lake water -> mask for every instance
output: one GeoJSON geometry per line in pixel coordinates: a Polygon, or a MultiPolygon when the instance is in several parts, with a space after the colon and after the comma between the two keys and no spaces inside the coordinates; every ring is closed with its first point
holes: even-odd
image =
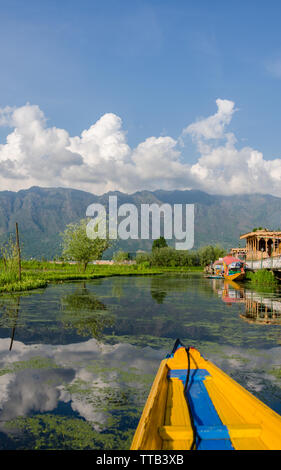
{"type": "Polygon", "coordinates": [[[281,415],[281,294],[279,289],[255,291],[246,284],[242,285],[204,278],[201,274],[177,275],[112,277],[84,282],[73,282],[51,285],[45,289],[22,295],[1,295],[0,303],[0,449],[128,449],[160,361],[171,350],[176,339],[180,338],[185,344],[197,347],[203,355],[211,360],[233,378],[281,415]]]}

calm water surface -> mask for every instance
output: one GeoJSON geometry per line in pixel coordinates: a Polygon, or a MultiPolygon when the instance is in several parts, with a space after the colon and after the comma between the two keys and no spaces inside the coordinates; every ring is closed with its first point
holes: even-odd
{"type": "Polygon", "coordinates": [[[185,344],[195,346],[206,356],[251,392],[281,415],[281,292],[277,289],[252,290],[247,284],[241,285],[203,278],[201,274],[155,276],[115,277],[83,282],[54,284],[45,289],[22,295],[1,295],[0,303],[0,449],[129,449],[132,437],[161,359],[171,350],[176,338],[181,338],[185,344]]]}

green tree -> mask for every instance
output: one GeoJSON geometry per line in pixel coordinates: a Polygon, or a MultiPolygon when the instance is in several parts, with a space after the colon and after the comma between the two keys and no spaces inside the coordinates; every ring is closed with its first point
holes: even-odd
{"type": "Polygon", "coordinates": [[[119,250],[113,254],[113,260],[116,262],[128,261],[130,260],[130,256],[128,252],[125,252],[121,250],[119,250]]]}
{"type": "Polygon", "coordinates": [[[211,246],[206,246],[199,249],[198,252],[199,259],[199,263],[201,266],[205,266],[213,262],[218,259],[218,258],[223,257],[226,255],[226,251],[221,247],[218,245],[214,247],[215,246],[209,245],[211,246]]]}
{"type": "Polygon", "coordinates": [[[82,264],[84,273],[89,262],[94,260],[101,259],[105,250],[109,248],[110,243],[108,238],[104,239],[99,238],[91,239],[87,236],[86,229],[88,222],[86,218],[77,223],[69,224],[61,235],[63,242],[63,257],[68,260],[73,260],[82,264]]]}
{"type": "Polygon", "coordinates": [[[177,262],[178,254],[176,250],[174,248],[170,247],[163,247],[161,248],[154,248],[151,254],[151,262],[152,266],[177,266],[177,262]]]}
{"type": "Polygon", "coordinates": [[[214,259],[212,261],[218,260],[220,258],[224,258],[222,257],[226,256],[227,252],[222,246],[218,245],[217,244],[214,248],[214,259]]]}
{"type": "Polygon", "coordinates": [[[168,247],[167,243],[164,237],[162,236],[160,236],[160,238],[154,240],[153,244],[152,245],[152,250],[159,248],[163,248],[168,247]]]}

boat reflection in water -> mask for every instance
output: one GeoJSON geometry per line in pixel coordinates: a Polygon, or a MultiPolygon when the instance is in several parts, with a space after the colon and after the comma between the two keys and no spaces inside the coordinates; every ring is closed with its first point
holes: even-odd
{"type": "Polygon", "coordinates": [[[233,281],[224,281],[223,285],[217,292],[224,302],[231,305],[233,303],[244,303],[245,301],[245,289],[243,288],[238,284],[233,281]]]}
{"type": "Polygon", "coordinates": [[[261,324],[281,324],[281,297],[270,297],[270,294],[259,293],[247,289],[235,282],[231,281],[224,281],[223,283],[213,282],[213,288],[221,298],[227,305],[231,305],[234,303],[238,303],[246,305],[244,311],[239,314],[240,318],[250,323],[261,324]]]}

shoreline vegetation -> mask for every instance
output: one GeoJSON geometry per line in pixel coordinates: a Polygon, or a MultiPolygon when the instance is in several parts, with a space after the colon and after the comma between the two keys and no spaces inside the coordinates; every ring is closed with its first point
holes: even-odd
{"type": "MultiPolygon", "coordinates": [[[[82,219],[79,223],[69,224],[61,235],[62,239],[62,257],[56,261],[22,260],[17,223],[16,224],[16,240],[11,236],[8,242],[0,248],[0,293],[22,292],[38,288],[44,288],[51,282],[57,282],[94,279],[104,277],[127,275],[146,275],[161,274],[169,272],[178,272],[203,271],[203,267],[224,254],[224,250],[219,246],[207,246],[195,251],[180,251],[168,246],[163,236],[154,241],[150,253],[144,252],[138,252],[135,260],[132,260],[130,254],[120,250],[113,254],[113,261],[103,264],[97,260],[102,260],[104,254],[111,245],[110,239],[101,239],[97,237],[89,237],[87,231],[87,219],[82,219]]],[[[97,225],[92,230],[96,231],[97,225]]]]}
{"type": "MultiPolygon", "coordinates": [[[[18,292],[47,287],[48,283],[78,280],[83,280],[114,276],[129,275],[146,275],[161,274],[171,272],[181,272],[202,271],[206,265],[225,255],[225,251],[222,247],[209,245],[196,250],[182,251],[169,246],[163,236],[153,241],[151,252],[138,252],[132,261],[130,254],[120,250],[114,253],[112,261],[107,264],[100,264],[104,254],[111,245],[111,240],[89,236],[87,229],[88,220],[83,218],[80,222],[67,225],[65,231],[60,234],[62,238],[62,255],[60,260],[47,261],[31,260],[22,260],[17,221],[16,226],[16,241],[11,234],[9,241],[0,248],[0,293],[18,292]]],[[[93,229],[94,233],[98,228],[97,224],[93,229]]]]}
{"type": "Polygon", "coordinates": [[[265,269],[262,269],[255,272],[248,272],[246,278],[246,280],[250,282],[251,284],[259,286],[278,286],[279,282],[275,277],[273,273],[272,272],[265,269]]]}
{"type": "MultiPolygon", "coordinates": [[[[19,281],[17,273],[6,271],[2,260],[0,260],[0,294],[5,293],[22,292],[40,288],[45,288],[51,283],[69,281],[88,280],[107,277],[118,276],[153,275],[179,273],[203,273],[204,269],[204,265],[192,265],[188,264],[176,265],[173,262],[165,264],[163,260],[155,265],[151,263],[156,261],[152,257],[148,262],[148,253],[142,255],[136,263],[132,264],[122,261],[115,261],[114,264],[89,264],[84,272],[78,263],[76,264],[66,261],[56,262],[52,261],[26,260],[22,260],[22,267],[21,280],[19,281]]],[[[279,282],[270,271],[264,270],[254,272],[248,272],[246,279],[252,286],[266,286],[271,287],[278,286],[279,282]]],[[[158,252],[157,257],[160,256],[158,252]]]]}
{"type": "Polygon", "coordinates": [[[112,264],[98,264],[88,261],[85,267],[85,262],[78,262],[74,263],[70,260],[62,259],[58,261],[21,260],[21,273],[19,278],[17,253],[13,244],[11,244],[10,248],[0,260],[0,293],[4,293],[26,291],[38,288],[43,288],[52,282],[58,282],[80,280],[86,280],[104,277],[128,275],[151,275],[169,273],[203,272],[205,265],[213,261],[223,254],[223,248],[210,246],[200,248],[196,251],[180,251],[165,245],[159,247],[156,242],[151,252],[142,252],[138,253],[135,260],[130,260],[129,254],[122,251],[115,253],[112,264]]]}
{"type": "MultiPolygon", "coordinates": [[[[161,237],[153,243],[151,252],[138,252],[135,259],[131,259],[130,254],[120,250],[115,252],[111,261],[101,261],[104,252],[108,248],[109,243],[101,243],[99,239],[91,240],[87,238],[85,228],[85,220],[79,224],[68,226],[63,235],[64,239],[64,248],[60,260],[47,261],[43,260],[21,260],[19,245],[11,239],[7,245],[1,248],[0,269],[0,293],[22,292],[45,287],[52,282],[58,282],[95,279],[102,277],[140,275],[151,275],[171,273],[203,272],[205,267],[226,254],[225,250],[219,245],[202,247],[197,250],[183,251],[168,246],[165,239],[161,237]],[[93,263],[93,259],[100,260],[93,263]]],[[[251,284],[262,285],[278,285],[277,281],[272,273],[264,269],[255,273],[247,272],[247,279],[251,284]]]]}
{"type": "Polygon", "coordinates": [[[26,291],[38,288],[45,288],[49,283],[58,282],[95,279],[105,277],[139,275],[152,275],[170,273],[203,272],[203,267],[197,266],[158,267],[158,266],[153,267],[145,266],[141,264],[126,264],[118,263],[109,265],[89,264],[86,270],[83,272],[78,264],[71,264],[68,262],[63,262],[57,264],[53,262],[34,260],[30,261],[22,261],[22,270],[21,281],[19,281],[17,276],[11,276],[3,270],[3,263],[0,261],[0,293],[8,293],[26,291]]]}

